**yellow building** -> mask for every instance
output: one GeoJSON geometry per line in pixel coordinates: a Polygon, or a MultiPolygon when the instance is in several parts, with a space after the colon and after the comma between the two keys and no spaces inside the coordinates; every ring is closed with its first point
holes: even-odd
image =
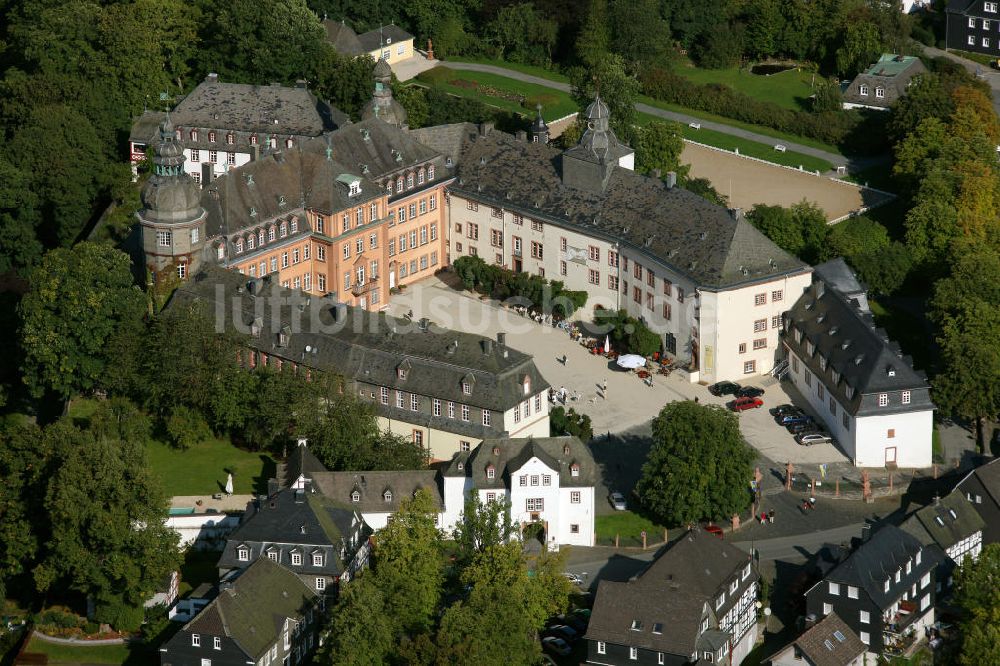
{"type": "Polygon", "coordinates": [[[414,43],[414,36],[397,26],[391,24],[357,35],[346,23],[324,19],[323,24],[327,33],[327,39],[339,53],[352,57],[368,54],[376,61],[384,58],[391,67],[415,56],[414,43]]]}

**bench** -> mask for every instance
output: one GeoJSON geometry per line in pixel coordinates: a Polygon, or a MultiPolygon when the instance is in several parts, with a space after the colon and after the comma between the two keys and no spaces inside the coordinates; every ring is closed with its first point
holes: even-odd
{"type": "Polygon", "coordinates": [[[786,152],[786,146],[782,144],[777,144],[774,146],[774,150],[775,150],[782,153],[786,152]]]}
{"type": "MultiPolygon", "coordinates": [[[[689,122],[689,127],[696,130],[700,130],[701,126],[701,124],[696,122],[691,122],[690,124],[689,122]]],[[[998,150],[1000,150],[1000,147],[998,147],[998,150]]]]}

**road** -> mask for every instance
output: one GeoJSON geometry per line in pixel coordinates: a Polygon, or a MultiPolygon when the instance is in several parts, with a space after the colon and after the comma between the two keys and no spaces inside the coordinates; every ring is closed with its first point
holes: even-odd
{"type": "Polygon", "coordinates": [[[932,47],[924,46],[924,54],[933,57],[943,57],[962,65],[973,75],[979,75],[991,88],[994,109],[1000,114],[1000,72],[993,70],[986,66],[961,57],[955,54],[932,47]]]}
{"type": "Polygon", "coordinates": [[[759,560],[764,561],[782,560],[788,562],[804,562],[822,546],[827,543],[837,544],[850,542],[853,537],[861,537],[863,523],[849,525],[789,536],[755,541],[744,541],[734,542],[735,545],[748,552],[753,548],[759,553],[759,560]]]}
{"type": "MultiPolygon", "coordinates": [[[[873,163],[872,158],[850,159],[838,154],[797,143],[746,130],[733,126],[706,120],[681,113],[669,111],[638,102],[635,107],[640,112],[685,124],[698,123],[704,128],[769,145],[782,144],[789,150],[819,158],[829,162],[835,166],[847,166],[854,170],[866,167],[873,163]]],[[[567,93],[572,92],[569,84],[550,80],[494,65],[449,61],[441,64],[452,69],[491,73],[520,81],[550,88],[567,93]]]]}

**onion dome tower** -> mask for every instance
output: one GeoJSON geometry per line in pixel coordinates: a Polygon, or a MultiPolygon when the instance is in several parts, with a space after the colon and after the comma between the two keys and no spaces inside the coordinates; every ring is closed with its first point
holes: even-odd
{"type": "Polygon", "coordinates": [[[153,173],[144,186],[141,195],[143,208],[136,213],[141,226],[143,249],[147,266],[154,275],[174,265],[181,280],[196,270],[204,247],[206,212],[200,203],[201,193],[199,186],[183,169],[185,160],[184,149],[176,139],[175,132],[168,116],[160,128],[160,137],[153,160],[153,173]]]}
{"type": "Polygon", "coordinates": [[[391,82],[392,72],[388,63],[384,58],[380,58],[373,71],[373,76],[375,83],[374,93],[372,99],[364,108],[362,112],[362,119],[367,120],[371,118],[377,118],[391,125],[401,128],[407,128],[407,112],[399,102],[392,97],[391,82]]]}
{"type": "Polygon", "coordinates": [[[539,102],[536,106],[537,114],[529,130],[529,135],[533,143],[540,143],[547,144],[549,141],[549,129],[542,116],[542,106],[539,102]]]}

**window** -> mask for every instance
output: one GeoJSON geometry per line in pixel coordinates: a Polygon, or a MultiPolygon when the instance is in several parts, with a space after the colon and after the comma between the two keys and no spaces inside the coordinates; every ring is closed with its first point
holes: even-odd
{"type": "Polygon", "coordinates": [[[823,615],[825,616],[829,615],[832,611],[832,605],[828,603],[823,603],[823,615]]]}
{"type": "Polygon", "coordinates": [[[200,162],[200,151],[196,149],[192,149],[191,152],[191,161],[195,163],[196,163],[200,162]]]}
{"type": "MultiPolygon", "coordinates": [[[[599,247],[595,246],[589,246],[588,250],[589,254],[589,259],[593,261],[600,261],[600,251],[599,247]]],[[[563,245],[563,250],[566,250],[565,243],[566,239],[562,239],[563,245]]]]}
{"type": "Polygon", "coordinates": [[[544,510],[544,502],[543,498],[526,498],[526,512],[540,512],[544,510]]]}
{"type": "Polygon", "coordinates": [[[895,436],[895,429],[888,429],[887,432],[887,438],[892,440],[895,436]]]}
{"type": "Polygon", "coordinates": [[[217,637],[213,637],[213,648],[217,650],[221,650],[222,646],[222,644],[221,637],[215,636],[217,637]]]}
{"type": "Polygon", "coordinates": [[[716,600],[716,605],[715,603],[716,610],[720,610],[723,605],[725,600],[725,595],[723,592],[716,600]]]}
{"type": "Polygon", "coordinates": [[[830,582],[828,585],[830,595],[840,595],[840,585],[834,582],[830,582]]]}
{"type": "Polygon", "coordinates": [[[461,407],[461,417],[463,421],[469,421],[470,409],[468,405],[463,404],[461,407]]]}
{"type": "Polygon", "coordinates": [[[191,637],[191,645],[195,647],[200,647],[201,642],[200,641],[200,635],[198,634],[192,634],[191,637]]]}
{"type": "Polygon", "coordinates": [[[539,260],[543,259],[543,246],[541,242],[531,241],[531,257],[539,260]]]}
{"type": "Polygon", "coordinates": [[[658,665],[662,665],[666,662],[664,660],[665,658],[664,653],[658,651],[657,656],[657,663],[658,665]]]}
{"type": "Polygon", "coordinates": [[[600,273],[596,270],[590,269],[588,272],[588,280],[590,284],[599,285],[600,283],[600,273]]]}
{"type": "Polygon", "coordinates": [[[984,11],[988,13],[997,13],[997,2],[984,2],[984,11]]]}
{"type": "Polygon", "coordinates": [[[218,160],[217,155],[217,151],[213,150],[209,150],[209,162],[212,164],[216,164],[218,160]]]}
{"type": "Polygon", "coordinates": [[[859,86],[859,94],[862,96],[867,96],[868,94],[868,86],[863,84],[859,86]]]}
{"type": "Polygon", "coordinates": [[[985,30],[989,30],[990,28],[990,21],[986,19],[985,18],[982,22],[982,29],[985,30]]]}
{"type": "Polygon", "coordinates": [[[875,88],[875,94],[876,98],[884,98],[884,88],[880,86],[875,88]]]}
{"type": "Polygon", "coordinates": [[[986,37],[982,37],[982,46],[988,48],[990,45],[990,39],[986,37]]]}
{"type": "Polygon", "coordinates": [[[478,240],[479,236],[478,231],[478,224],[469,223],[466,225],[467,229],[466,236],[472,240],[478,240]]]}
{"type": "Polygon", "coordinates": [[[561,260],[560,263],[559,271],[561,276],[566,276],[567,274],[567,265],[566,261],[561,260]]]}
{"type": "Polygon", "coordinates": [[[326,579],[322,577],[316,577],[315,582],[315,589],[321,591],[325,590],[326,584],[326,579]]]}
{"type": "Polygon", "coordinates": [[[766,304],[767,300],[767,296],[766,293],[755,294],[755,305],[758,306],[766,304]]]}
{"type": "Polygon", "coordinates": [[[763,332],[767,330],[767,319],[758,319],[760,320],[755,320],[754,325],[754,332],[756,333],[763,332]]]}
{"type": "MultiPolygon", "coordinates": [[[[172,232],[168,231],[157,231],[157,245],[160,247],[170,247],[172,243],[172,232]]],[[[242,241],[238,240],[236,244],[238,253],[242,251],[242,241]]]]}
{"type": "Polygon", "coordinates": [[[227,164],[230,165],[235,165],[236,161],[236,156],[234,152],[227,152],[226,157],[227,155],[227,164]]]}
{"type": "Polygon", "coordinates": [[[448,402],[448,418],[455,418],[455,403],[453,402],[448,402]]]}
{"type": "Polygon", "coordinates": [[[531,483],[530,485],[534,486],[538,486],[540,481],[540,479],[539,475],[531,475],[530,478],[531,483]]]}
{"type": "Polygon", "coordinates": [[[470,442],[465,440],[461,440],[460,443],[460,451],[465,452],[469,452],[471,449],[471,444],[470,442]]]}
{"type": "Polygon", "coordinates": [[[682,303],[684,302],[685,294],[684,289],[679,287],[677,289],[677,300],[682,303]]]}
{"type": "Polygon", "coordinates": [[[878,406],[882,407],[887,406],[888,402],[888,395],[885,393],[880,393],[878,396],[878,406]]]}
{"type": "Polygon", "coordinates": [[[781,327],[781,315],[776,315],[771,318],[771,329],[777,329],[781,327]]]}
{"type": "Polygon", "coordinates": [[[597,644],[597,653],[602,655],[606,654],[606,643],[603,641],[598,641],[597,644]]]}
{"type": "Polygon", "coordinates": [[[292,565],[297,566],[301,565],[301,553],[291,553],[291,561],[292,565]]]}
{"type": "Polygon", "coordinates": [[[581,503],[581,491],[571,491],[571,504],[577,504],[581,503]]]}
{"type": "Polygon", "coordinates": [[[927,587],[930,583],[930,574],[928,571],[921,579],[921,583],[920,581],[921,587],[922,589],[927,587]]]}
{"type": "Polygon", "coordinates": [[[579,534],[579,524],[571,524],[570,526],[570,530],[571,534],[579,534]]]}
{"type": "Polygon", "coordinates": [[[491,412],[488,410],[482,410],[482,426],[491,426],[491,412]]]}
{"type": "Polygon", "coordinates": [[[610,275],[608,277],[608,287],[609,289],[617,291],[619,287],[619,277],[610,275]]]}
{"type": "Polygon", "coordinates": [[[418,411],[419,407],[419,397],[415,394],[411,394],[410,398],[410,407],[411,411],[418,411]]]}
{"type": "Polygon", "coordinates": [[[268,553],[268,558],[272,561],[277,562],[278,560],[278,553],[273,551],[268,553]]]}
{"type": "Polygon", "coordinates": [[[249,549],[244,547],[238,548],[238,561],[249,561],[249,549]]]}
{"type": "Polygon", "coordinates": [[[495,478],[495,467],[491,464],[486,467],[487,479],[491,479],[495,478]]]}
{"type": "Polygon", "coordinates": [[[738,353],[742,354],[746,353],[747,347],[746,348],[746,343],[739,343],[738,348],[738,353]]]}
{"type": "Polygon", "coordinates": [[[902,391],[901,396],[901,404],[910,404],[911,398],[911,391],[902,391]]]}
{"type": "MultiPolygon", "coordinates": [[[[967,44],[970,45],[974,46],[975,44],[975,36],[970,34],[967,38],[967,44]]],[[[974,19],[970,19],[970,22],[974,22],[974,19]]]]}
{"type": "Polygon", "coordinates": [[[494,247],[503,248],[503,234],[501,230],[493,229],[491,232],[491,245],[494,247]]]}
{"type": "Polygon", "coordinates": [[[756,369],[756,364],[755,360],[754,360],[744,362],[744,374],[751,374],[755,373],[756,369]]]}
{"type": "Polygon", "coordinates": [[[860,632],[859,635],[860,640],[866,645],[870,645],[870,634],[867,632],[860,632]]]}

